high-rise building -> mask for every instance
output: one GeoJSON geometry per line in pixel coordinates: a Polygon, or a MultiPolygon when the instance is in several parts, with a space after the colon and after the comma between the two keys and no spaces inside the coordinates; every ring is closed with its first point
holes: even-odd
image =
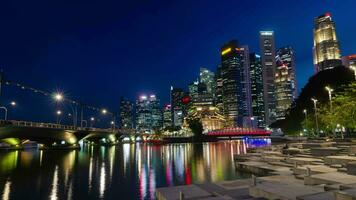
{"type": "Polygon", "coordinates": [[[236,40],[232,40],[221,48],[221,70],[219,75],[222,79],[222,96],[224,115],[233,126],[237,125],[242,126],[245,118],[250,118],[252,114],[251,111],[251,100],[249,70],[249,56],[247,47],[239,47],[236,40]]]}
{"type": "Polygon", "coordinates": [[[331,17],[331,13],[326,13],[314,19],[314,44],[313,48],[314,64],[316,71],[317,72],[328,69],[341,65],[339,43],[336,36],[335,24],[331,17]]]}
{"type": "Polygon", "coordinates": [[[198,94],[199,86],[199,81],[195,81],[191,83],[188,86],[189,93],[189,97],[190,97],[193,102],[196,97],[197,99],[198,94]]]}
{"type": "Polygon", "coordinates": [[[276,112],[275,107],[276,109],[275,100],[275,88],[274,84],[275,78],[275,66],[276,68],[275,59],[275,52],[274,31],[260,31],[260,39],[261,59],[263,75],[263,85],[265,112],[265,118],[266,126],[268,126],[276,120],[276,112]]]}
{"type": "Polygon", "coordinates": [[[223,98],[223,85],[222,70],[222,66],[220,65],[218,65],[215,78],[215,85],[216,85],[214,102],[216,107],[217,107],[220,113],[222,114],[224,113],[223,98]]]}
{"type": "Polygon", "coordinates": [[[276,110],[276,120],[285,119],[288,110],[297,97],[297,87],[296,78],[295,65],[294,54],[293,50],[290,46],[286,46],[278,49],[276,53],[276,63],[275,86],[276,110]]]}
{"type": "Polygon", "coordinates": [[[261,56],[255,53],[250,53],[250,71],[251,87],[252,109],[252,113],[253,117],[251,120],[253,126],[256,126],[260,128],[265,128],[265,110],[263,96],[263,80],[262,71],[261,56]]]}
{"type": "Polygon", "coordinates": [[[183,124],[184,117],[186,114],[186,106],[182,101],[186,94],[183,89],[171,87],[171,112],[173,124],[175,126],[182,126],[183,124]]]}
{"type": "Polygon", "coordinates": [[[163,108],[163,128],[171,127],[173,123],[172,122],[171,106],[169,103],[167,106],[166,104],[163,108]]]}
{"type": "Polygon", "coordinates": [[[134,126],[133,108],[133,104],[132,102],[128,100],[123,97],[121,97],[120,100],[120,127],[126,129],[132,129],[134,126]]]}
{"type": "Polygon", "coordinates": [[[215,80],[215,74],[207,69],[205,68],[200,68],[200,82],[205,84],[207,89],[207,93],[212,94],[210,95],[215,96],[215,83],[214,78],[215,80]]]}
{"type": "Polygon", "coordinates": [[[141,133],[153,133],[153,130],[162,128],[162,114],[159,102],[159,99],[154,95],[149,95],[151,96],[142,95],[144,96],[140,96],[136,103],[136,130],[141,133]]]}

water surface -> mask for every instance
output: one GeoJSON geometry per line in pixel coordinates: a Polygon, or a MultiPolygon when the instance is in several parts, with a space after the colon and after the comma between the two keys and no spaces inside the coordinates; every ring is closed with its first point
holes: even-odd
{"type": "Polygon", "coordinates": [[[158,187],[189,184],[246,178],[251,175],[236,171],[232,155],[246,153],[247,148],[270,145],[270,139],[246,139],[241,140],[198,144],[177,144],[155,145],[143,143],[129,144],[123,144],[109,147],[89,146],[83,146],[81,150],[43,150],[30,149],[22,151],[0,151],[0,196],[3,200],[14,199],[69,199],[155,199],[155,189],[158,187]]]}

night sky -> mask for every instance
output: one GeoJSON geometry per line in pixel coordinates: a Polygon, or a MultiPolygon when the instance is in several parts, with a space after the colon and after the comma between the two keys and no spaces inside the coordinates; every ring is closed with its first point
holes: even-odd
{"type": "MultiPolygon", "coordinates": [[[[0,2],[0,65],[4,72],[6,79],[13,80],[41,89],[51,91],[61,90],[69,97],[100,107],[105,107],[113,111],[118,110],[120,96],[125,96],[133,100],[142,93],[154,93],[160,98],[162,104],[169,102],[169,94],[170,86],[185,87],[198,76],[199,68],[203,66],[215,71],[220,60],[219,53],[220,46],[231,39],[237,39],[241,45],[248,44],[251,50],[259,53],[259,44],[258,35],[260,30],[275,30],[276,47],[290,45],[295,49],[298,85],[300,90],[313,73],[312,56],[312,31],[314,17],[330,11],[336,24],[338,38],[340,42],[342,55],[356,53],[356,31],[355,0],[284,0],[279,1],[275,0],[191,1],[143,1],[65,0],[44,1],[12,0],[0,2]]],[[[1,102],[4,106],[14,99],[18,102],[18,107],[9,109],[9,119],[17,119],[53,122],[55,110],[60,109],[66,112],[70,111],[69,105],[57,105],[48,98],[11,87],[4,87],[1,102]]],[[[85,112],[87,118],[99,114],[85,112]]]]}

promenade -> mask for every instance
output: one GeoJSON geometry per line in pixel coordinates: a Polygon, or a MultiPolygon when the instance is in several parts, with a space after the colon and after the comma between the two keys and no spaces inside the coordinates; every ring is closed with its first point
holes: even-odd
{"type": "Polygon", "coordinates": [[[273,145],[269,147],[254,149],[250,149],[247,154],[234,156],[236,170],[247,172],[253,174],[252,178],[248,179],[210,183],[197,184],[181,186],[161,188],[157,189],[156,195],[157,199],[164,199],[168,200],[179,199],[240,199],[244,200],[261,199],[304,200],[351,200],[356,199],[356,141],[319,141],[321,140],[296,143],[291,143],[287,146],[283,145],[273,145]]]}

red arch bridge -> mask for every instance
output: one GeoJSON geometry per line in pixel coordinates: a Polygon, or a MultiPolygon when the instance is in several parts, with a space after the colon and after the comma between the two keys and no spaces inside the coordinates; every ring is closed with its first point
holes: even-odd
{"type": "Polygon", "coordinates": [[[250,128],[232,127],[233,128],[228,128],[220,129],[208,132],[208,133],[205,134],[209,136],[222,137],[230,137],[249,136],[270,136],[272,132],[264,129],[250,128]]]}

